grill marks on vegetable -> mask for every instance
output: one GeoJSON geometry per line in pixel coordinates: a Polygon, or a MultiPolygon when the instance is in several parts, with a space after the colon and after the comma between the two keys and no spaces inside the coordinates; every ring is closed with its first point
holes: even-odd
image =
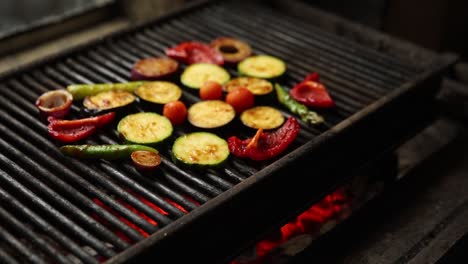
{"type": "MultiPolygon", "coordinates": [[[[116,240],[104,238],[103,231],[115,231],[120,234],[126,234],[128,241],[132,243],[142,239],[142,235],[132,228],[140,226],[139,220],[145,221],[133,206],[123,208],[115,201],[135,197],[151,208],[170,207],[170,203],[165,200],[174,200],[186,209],[173,209],[180,213],[195,209],[200,204],[192,200],[203,203],[230,187],[220,180],[221,178],[233,185],[261,169],[240,159],[231,159],[227,168],[219,171],[210,170],[210,177],[188,170],[181,170],[163,157],[164,166],[160,175],[148,179],[137,173],[127,164],[113,163],[110,170],[100,170],[81,162],[67,163],[65,157],[58,160],[53,145],[45,135],[46,131],[37,119],[30,99],[36,98],[34,92],[43,92],[48,89],[57,89],[65,85],[82,81],[99,83],[94,85],[85,85],[84,94],[74,93],[75,98],[83,98],[109,88],[123,90],[130,88],[129,92],[141,84],[98,84],[102,82],[122,81],[127,79],[133,61],[158,51],[176,41],[185,39],[189,36],[196,36],[209,41],[211,37],[221,33],[220,28],[228,29],[235,34],[243,35],[245,39],[255,44],[257,51],[286,55],[290,55],[292,50],[300,48],[294,42],[293,48],[283,51],[285,42],[280,39],[274,43],[253,34],[246,34],[235,26],[238,22],[247,25],[248,21],[242,21],[242,17],[235,17],[236,12],[221,9],[220,16],[226,15],[227,21],[194,13],[180,18],[178,25],[190,24],[190,20],[203,22],[193,26],[201,31],[197,36],[197,30],[179,28],[174,31],[174,26],[168,23],[160,27],[148,27],[134,36],[147,42],[137,42],[129,52],[130,40],[122,40],[109,42],[64,63],[54,64],[27,72],[18,79],[13,79],[6,83],[2,90],[2,124],[1,134],[9,139],[14,147],[5,150],[5,155],[21,159],[18,153],[12,154],[13,149],[19,149],[29,154],[40,157],[38,164],[52,170],[44,174],[50,187],[60,191],[50,199],[60,198],[72,204],[86,205],[75,208],[82,214],[93,212],[93,218],[106,219],[104,224],[89,231],[101,239],[100,246],[107,247],[103,242],[108,242],[117,250],[122,250],[128,246],[119,244],[116,240]],[[119,216],[125,216],[129,223],[138,223],[130,228],[122,222],[119,216]],[[100,195],[101,205],[86,203],[93,200],[95,195],[100,195]],[[112,186],[127,186],[121,193],[115,191],[112,186]],[[31,137],[27,134],[27,130],[39,131],[31,137]],[[83,167],[78,175],[74,171],[79,165],[83,167]],[[115,216],[102,209],[105,205],[115,216]],[[101,177],[103,173],[108,174],[109,178],[101,177]],[[69,183],[75,184],[77,189],[72,188],[69,183]],[[63,178],[65,182],[59,182],[59,177],[63,178]],[[81,176],[92,181],[82,180],[81,176]],[[32,141],[33,147],[27,147],[32,141]],[[94,187],[97,181],[100,187],[94,187]],[[124,208],[133,208],[127,212],[124,208]],[[67,192],[66,196],[59,195],[67,192]]],[[[353,81],[356,75],[362,77],[356,84],[345,87],[356,96],[346,99],[346,93],[339,94],[338,108],[347,112],[357,111],[356,105],[360,106],[379,97],[407,77],[406,73],[415,71],[403,64],[390,68],[390,74],[380,74],[388,69],[385,63],[374,63],[389,60],[382,56],[375,60],[367,53],[359,53],[363,58],[348,53],[348,49],[339,46],[341,42],[313,30],[316,34],[311,34],[304,43],[312,48],[304,54],[316,55],[317,61],[301,61],[303,53],[296,54],[291,64],[292,71],[286,78],[298,79],[311,67],[326,71],[325,79],[334,84],[334,91],[341,89],[338,85],[353,81]],[[365,96],[369,93],[373,95],[364,100],[356,94],[365,96]],[[332,73],[327,70],[336,67],[338,71],[332,73]],[[352,100],[358,101],[350,105],[345,103],[352,100]],[[345,67],[341,65],[353,65],[357,67],[345,67]],[[390,78],[396,74],[400,79],[390,78]],[[340,51],[344,56],[341,61],[340,51]]],[[[279,34],[284,34],[291,39],[303,32],[309,34],[309,29],[294,28],[293,22],[285,21],[290,31],[285,33],[279,22],[272,24],[279,34]]],[[[39,217],[27,219],[29,225],[36,226],[39,220],[45,230],[55,230],[48,219],[39,217]]],[[[301,143],[323,131],[315,128],[301,130],[301,143]]],[[[78,246],[75,251],[66,251],[72,256],[86,256],[85,260],[94,259],[85,251],[80,249],[82,242],[77,242],[78,246]]],[[[261,14],[250,17],[263,25],[272,19],[276,22],[279,16],[267,16],[261,14]]],[[[88,231],[90,227],[75,219],[82,219],[71,211],[63,217],[72,219],[75,223],[88,231]]],[[[96,138],[100,141],[116,143],[117,139],[113,134],[107,133],[96,138]]],[[[89,233],[71,235],[67,233],[63,237],[76,241],[82,241],[89,233]]],[[[65,243],[57,237],[52,237],[50,243],[54,249],[56,242],[65,243]]],[[[165,209],[171,219],[176,219],[181,215],[165,209]]],[[[254,133],[239,131],[239,136],[251,137],[254,133]]],[[[341,120],[344,114],[333,118],[333,125],[341,120]]],[[[72,248],[77,244],[70,244],[56,248],[72,248]]],[[[37,254],[36,248],[29,248],[28,253],[37,254]]],[[[74,105],[71,113],[76,114],[78,108],[74,105]]],[[[12,216],[21,210],[12,209],[12,216]]],[[[292,80],[287,79],[286,84],[293,85],[292,80]]],[[[24,169],[35,171],[32,165],[24,169]]],[[[158,226],[163,227],[168,223],[163,221],[158,226]]],[[[64,225],[59,225],[56,229],[63,229],[64,225]]],[[[251,26],[249,33],[255,33],[251,26]]],[[[188,97],[191,103],[194,97],[188,97]]],[[[297,110],[302,108],[289,106],[297,110]]],[[[15,199],[15,195],[10,195],[11,199],[15,199]]],[[[183,126],[178,132],[184,131],[183,126]]],[[[36,177],[35,172],[30,178],[36,177]]],[[[43,195],[38,191],[37,196],[43,195]]]]}

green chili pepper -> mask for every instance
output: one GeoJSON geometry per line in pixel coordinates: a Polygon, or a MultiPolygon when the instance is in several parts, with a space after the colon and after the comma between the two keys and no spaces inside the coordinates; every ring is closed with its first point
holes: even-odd
{"type": "Polygon", "coordinates": [[[148,151],[153,152],[158,154],[158,151],[155,149],[147,146],[134,144],[132,145],[120,145],[116,144],[102,145],[90,145],[87,144],[83,145],[67,145],[60,147],[60,151],[64,154],[68,156],[79,158],[94,159],[103,159],[112,160],[119,159],[130,158],[132,152],[137,151],[148,151]]]}
{"type": "Polygon", "coordinates": [[[312,124],[319,124],[324,122],[324,118],[315,112],[308,109],[308,107],[294,100],[281,85],[275,83],[275,88],[279,102],[287,108],[293,113],[299,115],[302,121],[312,124]]]}
{"type": "Polygon", "coordinates": [[[73,98],[79,100],[84,98],[87,96],[94,95],[101,92],[115,90],[121,90],[129,92],[133,92],[137,87],[141,86],[145,82],[141,81],[136,82],[118,83],[91,84],[82,84],[68,85],[67,89],[73,96],[73,98]]]}

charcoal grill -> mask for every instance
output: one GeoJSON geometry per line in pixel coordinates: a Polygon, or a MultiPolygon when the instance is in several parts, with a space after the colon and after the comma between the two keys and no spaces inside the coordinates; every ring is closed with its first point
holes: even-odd
{"type": "MultiPolygon", "coordinates": [[[[189,260],[194,262],[213,263],[227,261],[262,236],[328,193],[352,175],[355,170],[398,145],[429,121],[432,114],[432,98],[439,86],[442,77],[456,60],[456,56],[448,54],[440,55],[366,29],[293,1],[285,8],[259,1],[202,1],[151,22],[58,54],[2,75],[0,81],[0,158],[1,236],[0,259],[6,263],[27,262],[54,262],[113,263],[167,260],[176,263],[189,260]],[[45,124],[39,117],[34,102],[40,93],[78,83],[127,82],[133,62],[144,57],[162,55],[165,48],[186,40],[208,41],[223,35],[238,37],[250,43],[256,53],[267,53],[284,59],[289,67],[281,83],[288,88],[312,71],[318,71],[337,104],[336,110],[321,112],[326,120],[325,126],[312,126],[301,123],[301,131],[293,146],[283,155],[271,162],[252,163],[232,157],[224,168],[202,172],[179,168],[172,163],[168,150],[161,149],[164,161],[159,172],[153,175],[141,175],[129,164],[100,161],[86,162],[65,157],[59,153],[56,143],[48,137],[45,124]],[[336,28],[335,33],[328,31],[327,27],[336,28]],[[346,32],[341,37],[336,32],[346,32]]],[[[120,143],[115,130],[108,129],[89,139],[89,143],[120,143]]],[[[185,90],[183,99],[190,104],[197,100],[196,95],[185,90]]],[[[252,134],[239,125],[234,132],[241,137],[252,134]]],[[[194,129],[189,127],[177,127],[174,134],[181,135],[194,129]]],[[[82,115],[77,103],[73,108],[73,118],[82,115]]]]}

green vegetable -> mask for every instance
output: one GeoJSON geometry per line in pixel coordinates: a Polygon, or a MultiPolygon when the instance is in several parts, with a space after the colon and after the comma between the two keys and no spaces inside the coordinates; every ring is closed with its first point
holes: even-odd
{"type": "Polygon", "coordinates": [[[141,113],[130,114],[120,120],[117,126],[117,129],[120,135],[124,137],[128,142],[133,144],[154,145],[162,142],[171,136],[173,132],[173,127],[169,119],[156,113],[146,112],[139,112],[141,113]]]}
{"type": "Polygon", "coordinates": [[[119,90],[126,91],[131,93],[138,87],[145,82],[137,81],[139,82],[116,83],[94,84],[80,84],[68,85],[67,89],[73,96],[73,98],[79,100],[84,98],[87,96],[94,95],[106,91],[119,90]]]}
{"type": "Polygon", "coordinates": [[[245,59],[238,64],[238,70],[240,74],[252,77],[267,79],[271,79],[276,78],[284,74],[286,70],[286,63],[279,58],[267,55],[255,55],[257,56],[252,56],[245,59]]]}
{"type": "Polygon", "coordinates": [[[230,80],[230,76],[228,72],[223,68],[219,66],[214,64],[202,63],[197,63],[189,66],[185,69],[180,78],[182,83],[186,86],[193,89],[199,89],[204,83],[208,81],[212,81],[220,83],[221,85],[225,83],[230,80]]]}
{"type": "Polygon", "coordinates": [[[275,84],[275,88],[279,102],[286,107],[293,113],[299,115],[302,121],[312,124],[319,124],[324,122],[324,118],[315,112],[308,109],[308,107],[294,100],[279,84],[275,84]]]}
{"type": "Polygon", "coordinates": [[[230,152],[226,140],[212,133],[206,132],[195,132],[178,137],[175,141],[172,148],[172,157],[174,162],[191,167],[197,167],[201,168],[206,167],[217,166],[223,163],[229,156],[230,152]]]}
{"type": "Polygon", "coordinates": [[[60,151],[64,154],[68,156],[79,158],[94,159],[105,159],[110,160],[130,158],[132,152],[141,150],[153,152],[158,154],[158,151],[155,149],[147,146],[141,145],[120,145],[116,144],[102,145],[87,145],[65,145],[60,147],[60,151]]]}

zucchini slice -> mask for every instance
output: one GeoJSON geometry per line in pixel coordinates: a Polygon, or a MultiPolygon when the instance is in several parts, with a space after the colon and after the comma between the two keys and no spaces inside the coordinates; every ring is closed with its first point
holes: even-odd
{"type": "Polygon", "coordinates": [[[255,55],[257,56],[252,56],[245,59],[238,64],[238,70],[241,75],[245,75],[247,76],[268,79],[276,78],[284,74],[286,70],[286,63],[279,58],[267,55],[255,55]]]}
{"type": "Polygon", "coordinates": [[[170,82],[164,81],[154,81],[145,83],[136,89],[134,92],[137,96],[146,101],[158,104],[165,104],[170,102],[179,100],[182,95],[181,89],[175,84],[170,82]]]}
{"type": "Polygon", "coordinates": [[[101,92],[97,94],[85,97],[83,104],[87,109],[92,110],[96,110],[100,111],[103,110],[107,110],[116,108],[126,106],[134,102],[136,98],[134,95],[126,91],[113,90],[111,91],[101,92]]]}
{"type": "Polygon", "coordinates": [[[226,140],[212,133],[206,132],[194,132],[182,136],[176,139],[172,148],[172,155],[174,162],[178,161],[189,166],[195,165],[203,167],[208,166],[217,166],[222,164],[229,156],[230,152],[226,140]]]}
{"type": "Polygon", "coordinates": [[[127,142],[138,144],[149,145],[154,145],[163,141],[171,136],[173,131],[173,127],[169,119],[163,116],[156,113],[146,112],[141,112],[134,114],[128,115],[120,120],[117,127],[117,130],[121,136],[123,136],[127,142]]]}
{"type": "Polygon", "coordinates": [[[194,126],[201,128],[215,128],[223,126],[227,124],[233,120],[235,116],[235,111],[233,107],[229,104],[223,101],[219,100],[207,100],[205,101],[201,101],[190,106],[188,110],[188,121],[194,126]]]}
{"type": "Polygon", "coordinates": [[[273,91],[273,87],[272,83],[266,80],[258,78],[252,77],[240,77],[233,79],[228,82],[223,86],[223,90],[228,93],[233,90],[237,89],[241,87],[245,87],[246,88],[255,95],[264,95],[268,94],[273,91]]]}
{"type": "Polygon", "coordinates": [[[247,126],[256,129],[262,128],[267,130],[270,129],[274,129],[280,127],[284,122],[284,117],[279,110],[269,106],[257,106],[246,110],[242,112],[240,118],[242,123],[247,126]]]}
{"type": "Polygon", "coordinates": [[[230,77],[229,73],[223,68],[219,66],[214,64],[202,63],[197,63],[189,66],[185,69],[181,76],[181,83],[188,87],[195,89],[199,89],[205,82],[210,81],[214,81],[220,83],[221,85],[229,81],[230,77]]]}

